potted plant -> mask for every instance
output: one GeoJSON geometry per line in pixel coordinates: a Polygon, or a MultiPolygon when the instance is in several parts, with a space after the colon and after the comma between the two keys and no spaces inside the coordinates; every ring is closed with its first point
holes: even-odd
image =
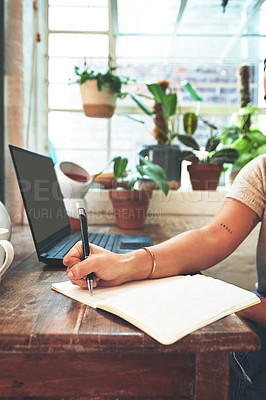
{"type": "MultiPolygon", "coordinates": [[[[118,227],[122,229],[141,229],[144,225],[147,213],[149,202],[152,196],[152,190],[143,188],[141,183],[147,179],[153,181],[163,192],[166,196],[169,190],[169,186],[165,178],[165,171],[160,166],[153,163],[139,155],[144,165],[137,164],[134,171],[127,171],[128,159],[118,156],[111,160],[113,164],[113,174],[118,183],[118,188],[109,190],[109,196],[112,202],[116,220],[118,227]]],[[[100,175],[103,171],[98,174],[95,177],[100,175]]]]}
{"type": "Polygon", "coordinates": [[[241,168],[254,158],[266,152],[266,137],[258,128],[258,127],[254,122],[258,109],[252,105],[250,93],[250,75],[249,66],[244,65],[239,68],[239,75],[240,87],[239,91],[240,101],[240,108],[237,113],[233,114],[231,119],[233,123],[229,127],[224,127],[221,138],[223,144],[235,149],[238,151],[238,157],[231,170],[230,178],[232,182],[241,168]]]}
{"type": "Polygon", "coordinates": [[[140,94],[137,95],[129,94],[143,112],[152,118],[154,123],[154,128],[152,132],[157,144],[151,145],[143,145],[140,154],[144,157],[161,166],[166,171],[166,177],[171,189],[178,189],[180,185],[181,173],[181,163],[184,159],[184,155],[179,146],[174,143],[178,136],[179,117],[176,113],[177,109],[177,94],[170,91],[169,82],[167,81],[161,81],[157,83],[147,84],[146,86],[149,92],[149,96],[140,94]],[[140,99],[141,96],[153,101],[153,108],[147,107],[140,99]]]}
{"type": "Polygon", "coordinates": [[[228,163],[234,163],[238,156],[237,150],[232,148],[223,148],[218,150],[221,140],[219,136],[214,134],[213,131],[218,129],[216,126],[203,119],[201,120],[210,128],[210,134],[205,147],[200,147],[196,140],[192,136],[195,131],[191,129],[189,122],[189,118],[184,118],[183,124],[186,134],[179,135],[179,140],[184,144],[192,148],[193,150],[189,156],[188,154],[186,159],[191,161],[191,165],[188,165],[188,170],[193,190],[216,190],[219,182],[220,175],[223,169],[223,164],[228,163]]]}
{"type": "Polygon", "coordinates": [[[108,69],[106,73],[96,72],[87,65],[86,60],[84,60],[83,70],[78,66],[73,67],[78,78],[76,81],[80,86],[81,95],[83,103],[83,109],[86,116],[98,118],[111,118],[114,112],[116,104],[116,99],[125,97],[127,93],[122,93],[122,85],[126,85],[129,81],[129,77],[120,77],[114,74],[116,68],[111,66],[111,60],[109,56],[108,69]]]}
{"type": "Polygon", "coordinates": [[[266,136],[259,130],[257,125],[254,123],[254,117],[258,111],[257,107],[254,107],[250,102],[247,106],[240,108],[238,112],[231,117],[234,124],[224,127],[221,136],[221,140],[223,144],[238,151],[238,156],[231,170],[231,179],[232,181],[239,171],[242,168],[250,161],[254,158],[262,154],[266,153],[266,136]]]}
{"type": "MultiPolygon", "coordinates": [[[[155,126],[152,133],[158,145],[144,145],[140,154],[163,167],[166,173],[167,180],[171,189],[177,189],[180,187],[181,173],[181,163],[186,158],[187,152],[181,150],[179,145],[174,143],[178,143],[179,137],[179,128],[180,112],[177,112],[178,106],[178,101],[177,94],[171,92],[169,81],[164,80],[156,83],[146,85],[150,95],[130,95],[146,115],[149,115],[153,120],[155,126]],[[152,109],[143,104],[139,98],[141,96],[145,97],[153,101],[153,107],[152,109]]],[[[199,113],[199,105],[202,99],[187,81],[183,81],[182,86],[198,104],[197,111],[199,113]]],[[[186,113],[189,118],[189,123],[197,124],[197,114],[193,113],[186,113]]]]}

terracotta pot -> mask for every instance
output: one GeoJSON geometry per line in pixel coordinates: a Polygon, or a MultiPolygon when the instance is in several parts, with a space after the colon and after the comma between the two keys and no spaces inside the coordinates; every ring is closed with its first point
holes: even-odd
{"type": "Polygon", "coordinates": [[[216,190],[218,185],[220,176],[223,166],[219,164],[213,163],[193,163],[187,166],[193,190],[216,190]]]}
{"type": "Polygon", "coordinates": [[[110,173],[103,173],[99,175],[95,178],[95,176],[93,176],[93,178],[94,182],[102,185],[107,189],[114,189],[118,186],[117,181],[114,177],[114,175],[111,171],[110,173]]]}
{"type": "Polygon", "coordinates": [[[89,117],[100,118],[108,118],[112,117],[115,109],[116,103],[116,94],[106,85],[103,86],[101,91],[98,90],[97,85],[97,80],[88,80],[81,84],[80,87],[81,95],[83,103],[83,108],[85,115],[89,117]]]}
{"type": "Polygon", "coordinates": [[[119,228],[124,229],[139,229],[143,228],[145,221],[149,204],[149,201],[152,196],[152,191],[150,190],[109,190],[109,196],[112,202],[117,224],[119,228]]]}

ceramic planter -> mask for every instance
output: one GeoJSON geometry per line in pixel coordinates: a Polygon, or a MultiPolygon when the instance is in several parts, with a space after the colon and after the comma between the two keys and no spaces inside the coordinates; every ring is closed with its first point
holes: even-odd
{"type": "Polygon", "coordinates": [[[112,117],[115,109],[116,103],[116,94],[112,91],[108,85],[104,85],[101,91],[98,90],[97,85],[97,80],[88,80],[81,84],[80,87],[81,95],[83,104],[83,108],[85,115],[89,117],[100,118],[108,118],[112,117]]]}
{"type": "Polygon", "coordinates": [[[213,163],[193,163],[187,166],[193,190],[216,190],[218,185],[220,176],[223,166],[219,164],[213,163]]]}
{"type": "Polygon", "coordinates": [[[170,189],[177,189],[180,187],[181,175],[181,164],[184,158],[181,151],[179,146],[176,145],[159,144],[155,145],[146,145],[141,149],[140,154],[144,157],[148,157],[148,159],[154,163],[159,165],[165,170],[166,176],[166,180],[168,181],[170,189]]]}
{"type": "Polygon", "coordinates": [[[78,211],[79,207],[86,207],[84,197],[86,194],[91,183],[92,179],[89,173],[83,168],[77,164],[70,162],[65,161],[59,162],[55,165],[55,171],[57,175],[60,186],[61,191],[64,198],[64,202],[69,220],[71,229],[75,231],[80,231],[80,225],[78,211]]]}
{"type": "Polygon", "coordinates": [[[112,189],[114,190],[109,190],[109,196],[112,202],[117,224],[119,228],[124,229],[139,229],[143,228],[145,221],[150,200],[152,196],[152,190],[118,190],[112,189]]]}

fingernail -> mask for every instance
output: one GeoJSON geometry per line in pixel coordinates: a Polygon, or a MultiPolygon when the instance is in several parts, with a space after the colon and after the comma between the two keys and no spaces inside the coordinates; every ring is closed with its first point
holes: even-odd
{"type": "Polygon", "coordinates": [[[74,278],[74,276],[72,272],[70,271],[67,275],[70,280],[74,278]]]}

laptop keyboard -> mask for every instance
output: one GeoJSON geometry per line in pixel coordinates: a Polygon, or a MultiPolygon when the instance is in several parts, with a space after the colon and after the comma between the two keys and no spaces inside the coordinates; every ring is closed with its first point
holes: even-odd
{"type": "Polygon", "coordinates": [[[100,234],[99,233],[95,234],[91,233],[88,236],[88,238],[89,242],[90,242],[106,249],[112,251],[114,247],[115,240],[117,239],[118,235],[116,234],[108,234],[104,233],[100,234]]]}
{"type": "MultiPolygon", "coordinates": [[[[80,233],[74,233],[61,241],[48,252],[50,253],[46,253],[46,257],[48,255],[52,258],[62,259],[68,252],[75,243],[81,239],[80,233]]],[[[116,240],[119,235],[118,234],[98,233],[89,233],[88,238],[89,242],[95,244],[108,250],[112,251],[116,240]]]]}

